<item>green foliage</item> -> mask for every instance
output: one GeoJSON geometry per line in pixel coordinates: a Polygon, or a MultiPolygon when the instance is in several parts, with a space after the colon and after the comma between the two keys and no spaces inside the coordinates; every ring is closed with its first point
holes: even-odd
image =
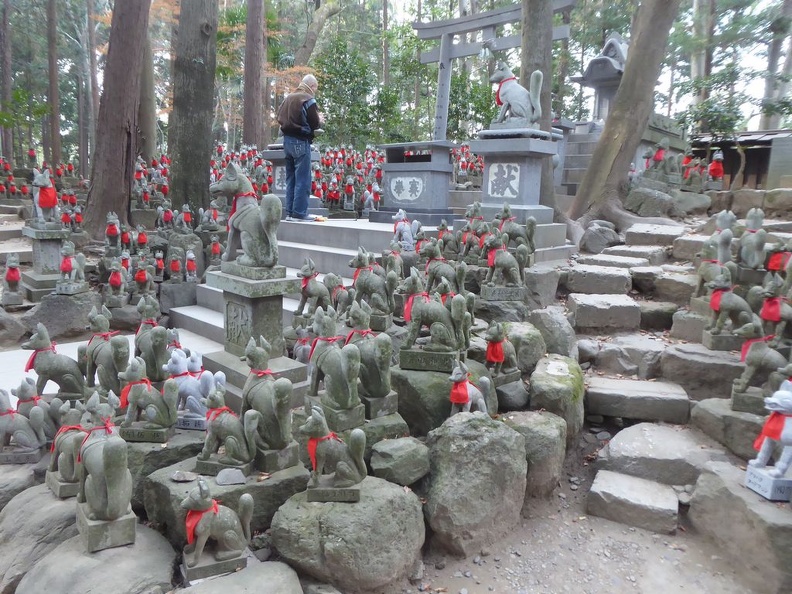
{"type": "Polygon", "coordinates": [[[491,84],[478,81],[472,81],[458,72],[452,74],[449,106],[447,138],[463,142],[469,140],[473,133],[488,126],[497,113],[498,108],[495,103],[491,84]]]}

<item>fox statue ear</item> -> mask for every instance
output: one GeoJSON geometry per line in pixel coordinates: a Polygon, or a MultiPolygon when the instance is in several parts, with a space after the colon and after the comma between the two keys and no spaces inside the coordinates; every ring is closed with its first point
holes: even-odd
{"type": "Polygon", "coordinates": [[[208,484],[202,479],[198,481],[198,487],[200,495],[202,499],[208,499],[210,495],[208,484]]]}
{"type": "Polygon", "coordinates": [[[226,168],[225,177],[230,181],[235,181],[237,178],[237,170],[235,165],[233,162],[229,162],[226,168]]]}

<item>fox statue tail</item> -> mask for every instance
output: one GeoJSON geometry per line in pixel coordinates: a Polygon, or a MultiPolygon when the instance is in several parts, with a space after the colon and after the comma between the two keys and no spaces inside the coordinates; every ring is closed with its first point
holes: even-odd
{"type": "Polygon", "coordinates": [[[531,117],[531,122],[537,122],[542,116],[542,109],[540,103],[540,96],[543,79],[543,74],[540,70],[536,70],[531,74],[529,88],[529,94],[534,109],[532,119],[531,117]]]}

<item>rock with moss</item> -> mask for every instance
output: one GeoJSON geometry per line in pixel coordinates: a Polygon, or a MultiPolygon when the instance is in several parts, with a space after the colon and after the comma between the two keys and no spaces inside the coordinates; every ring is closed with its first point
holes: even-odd
{"type": "MultiPolygon", "coordinates": [[[[409,427],[412,436],[424,436],[430,431],[440,426],[450,416],[451,406],[449,398],[451,387],[448,373],[440,372],[404,370],[394,366],[391,372],[392,387],[399,395],[398,411],[409,427]]],[[[471,381],[477,384],[480,377],[492,378],[482,363],[468,360],[467,365],[471,375],[471,381]]],[[[490,394],[485,395],[488,411],[497,411],[497,397],[493,389],[490,394]]]]}
{"type": "Polygon", "coordinates": [[[527,471],[527,480],[523,513],[527,514],[530,510],[530,499],[536,497],[550,497],[557,486],[562,474],[566,451],[566,442],[567,426],[565,420],[552,413],[544,411],[510,412],[503,417],[505,424],[524,436],[526,449],[527,471]]]}
{"type": "Polygon", "coordinates": [[[427,474],[429,470],[429,452],[427,447],[417,439],[412,437],[402,437],[404,438],[384,440],[374,446],[371,459],[371,465],[374,476],[405,486],[413,484],[427,474]]]}
{"type": "Polygon", "coordinates": [[[552,306],[532,311],[529,316],[528,320],[540,333],[544,340],[547,352],[571,357],[577,359],[578,355],[576,334],[565,314],[563,308],[556,306],[552,306]]]}
{"type": "Polygon", "coordinates": [[[551,354],[540,361],[530,379],[531,409],[536,410],[543,410],[556,414],[565,420],[567,424],[567,447],[572,447],[583,424],[584,416],[584,396],[585,388],[583,378],[583,373],[577,361],[571,358],[555,354],[551,354]]]}
{"type": "Polygon", "coordinates": [[[527,467],[524,436],[482,412],[462,413],[452,416],[440,427],[429,434],[427,441],[430,453],[430,473],[426,479],[424,512],[433,533],[434,544],[454,555],[465,556],[475,554],[514,528],[519,522],[525,494],[527,467]]]}

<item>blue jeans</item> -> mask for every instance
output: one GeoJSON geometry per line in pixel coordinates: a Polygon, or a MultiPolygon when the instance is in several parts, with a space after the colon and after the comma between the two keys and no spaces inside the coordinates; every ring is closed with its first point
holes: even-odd
{"type": "Polygon", "coordinates": [[[292,216],[298,218],[303,218],[307,216],[308,201],[311,183],[311,145],[310,141],[284,135],[284,149],[286,156],[286,206],[287,216],[292,216]]]}

